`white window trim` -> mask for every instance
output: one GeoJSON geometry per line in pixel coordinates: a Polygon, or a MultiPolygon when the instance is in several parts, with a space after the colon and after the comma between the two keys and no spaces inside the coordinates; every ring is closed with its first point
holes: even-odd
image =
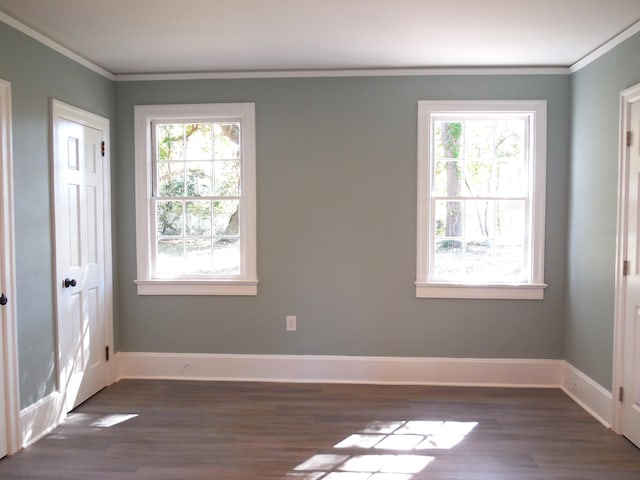
{"type": "Polygon", "coordinates": [[[546,101],[418,101],[418,151],[417,174],[418,185],[417,208],[417,244],[416,297],[421,298],[503,299],[531,299],[540,300],[544,298],[544,252],[546,161],[547,140],[546,129],[546,101]],[[533,118],[531,129],[531,156],[529,180],[529,196],[531,200],[531,257],[530,261],[531,281],[527,283],[509,284],[487,284],[452,282],[434,282],[429,279],[429,257],[430,241],[429,237],[430,213],[430,115],[437,112],[457,113],[488,112],[502,113],[515,112],[532,112],[533,118]]]}
{"type": "Polygon", "coordinates": [[[255,155],[255,103],[228,103],[224,104],[159,105],[139,105],[134,107],[135,153],[136,218],[137,292],[141,295],[257,295],[256,244],[256,178],[255,155]],[[240,118],[242,123],[241,147],[242,151],[242,215],[240,220],[242,269],[238,278],[226,279],[220,278],[204,279],[152,279],[151,252],[153,235],[151,229],[154,223],[150,213],[150,202],[152,197],[153,163],[153,155],[151,135],[151,122],[160,120],[184,121],[204,120],[227,119],[231,117],[240,118]]]}

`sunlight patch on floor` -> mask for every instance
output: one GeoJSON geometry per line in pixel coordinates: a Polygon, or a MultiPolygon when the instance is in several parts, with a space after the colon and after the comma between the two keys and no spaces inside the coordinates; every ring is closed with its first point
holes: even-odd
{"type": "Polygon", "coordinates": [[[138,414],[113,414],[111,415],[107,415],[97,420],[90,424],[90,427],[104,428],[108,428],[125,422],[134,418],[138,416],[138,414]]]}
{"type": "Polygon", "coordinates": [[[361,431],[348,437],[333,447],[337,449],[349,448],[403,450],[450,449],[459,444],[472,429],[476,426],[478,422],[436,421],[409,421],[405,422],[374,422],[361,431]]]}
{"type": "Polygon", "coordinates": [[[477,426],[479,422],[437,421],[413,420],[414,421],[373,422],[334,445],[335,453],[326,453],[316,454],[296,467],[286,478],[296,478],[300,480],[411,480],[414,475],[424,470],[437,457],[422,454],[422,451],[449,449],[458,445],[477,426]],[[367,450],[371,453],[354,454],[352,450],[367,450]],[[380,450],[408,453],[372,453],[380,450]]]}

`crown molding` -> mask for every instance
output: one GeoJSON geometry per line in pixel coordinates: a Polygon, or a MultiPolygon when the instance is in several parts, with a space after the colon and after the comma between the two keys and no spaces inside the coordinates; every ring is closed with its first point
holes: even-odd
{"type": "Polygon", "coordinates": [[[80,55],[72,51],[46,36],[38,32],[30,27],[1,11],[0,12],[0,21],[10,26],[41,43],[47,47],[63,55],[85,67],[112,81],[115,80],[115,76],[110,72],[80,55]]]}
{"type": "Polygon", "coordinates": [[[176,73],[139,74],[115,74],[115,81],[144,81],[177,80],[227,79],[276,78],[306,78],[329,77],[376,77],[407,76],[488,75],[568,75],[570,70],[566,67],[481,67],[477,68],[461,67],[454,67],[450,68],[432,68],[354,69],[300,70],[270,70],[248,71],[206,72],[176,73]]]}
{"type": "Polygon", "coordinates": [[[640,31],[640,19],[633,24],[589,53],[573,64],[568,69],[570,73],[574,73],[585,67],[607,53],[626,40],[640,31]]]}

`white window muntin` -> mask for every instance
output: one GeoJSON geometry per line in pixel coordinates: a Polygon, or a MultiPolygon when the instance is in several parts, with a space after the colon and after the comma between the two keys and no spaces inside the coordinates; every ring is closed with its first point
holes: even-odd
{"type": "Polygon", "coordinates": [[[156,105],[135,107],[136,175],[136,236],[137,240],[138,294],[215,295],[257,295],[255,211],[255,105],[251,103],[233,104],[156,105]],[[188,123],[194,122],[241,123],[240,193],[239,200],[240,272],[236,275],[181,276],[176,278],[159,276],[154,273],[156,249],[156,202],[163,200],[155,195],[155,166],[154,123],[188,123]]]}
{"type": "Polygon", "coordinates": [[[462,298],[516,298],[539,299],[543,298],[544,232],[544,208],[546,164],[546,101],[498,101],[494,102],[476,101],[447,102],[435,101],[420,101],[418,107],[418,197],[417,266],[416,293],[418,297],[462,298]],[[505,282],[487,282],[456,280],[452,281],[435,278],[433,274],[435,235],[435,222],[431,220],[437,200],[474,200],[478,198],[503,201],[511,199],[525,201],[525,228],[524,269],[521,280],[505,282]],[[482,196],[457,196],[435,195],[435,180],[433,172],[435,154],[434,135],[435,121],[459,121],[466,119],[494,119],[499,116],[503,119],[516,118],[527,119],[525,146],[526,195],[509,197],[504,195],[482,196]]]}

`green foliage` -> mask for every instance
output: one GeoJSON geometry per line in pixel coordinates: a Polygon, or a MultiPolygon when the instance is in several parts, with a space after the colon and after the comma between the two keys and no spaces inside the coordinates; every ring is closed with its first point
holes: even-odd
{"type": "Polygon", "coordinates": [[[449,239],[448,240],[444,240],[438,243],[437,250],[438,252],[445,251],[450,251],[454,252],[460,250],[462,247],[462,241],[449,239]]]}
{"type": "MultiPolygon", "coordinates": [[[[182,176],[182,175],[170,177],[168,180],[163,182],[159,193],[161,197],[181,197],[186,187],[187,196],[195,197],[202,195],[203,185],[200,184],[199,180],[205,177],[205,173],[202,169],[196,168],[189,168],[186,178],[186,186],[182,176]]],[[[162,235],[181,235],[181,229],[176,226],[182,224],[182,201],[173,201],[171,202],[162,202],[158,204],[158,233],[162,235]]],[[[191,202],[188,209],[191,216],[200,216],[208,214],[209,208],[191,202]]]]}
{"type": "Polygon", "coordinates": [[[446,150],[450,158],[459,158],[461,144],[460,139],[462,135],[463,127],[461,122],[450,122],[445,124],[446,126],[443,132],[443,143],[446,150]]]}
{"type": "Polygon", "coordinates": [[[186,188],[186,196],[200,196],[209,194],[207,185],[198,181],[206,177],[206,173],[200,168],[192,168],[194,167],[188,169],[186,177],[186,186],[181,172],[177,175],[168,175],[168,179],[162,181],[160,188],[159,195],[165,197],[176,197],[183,196],[186,188]]]}
{"type": "Polygon", "coordinates": [[[177,149],[183,146],[183,131],[184,133],[183,125],[179,124],[168,124],[164,125],[158,125],[157,134],[159,139],[158,144],[158,158],[161,160],[175,159],[177,157],[181,159],[181,155],[177,155],[177,149]]]}
{"type": "Polygon", "coordinates": [[[177,236],[182,234],[182,202],[178,201],[172,201],[170,202],[160,202],[157,207],[158,211],[157,222],[158,222],[157,227],[159,235],[177,236]]]}

